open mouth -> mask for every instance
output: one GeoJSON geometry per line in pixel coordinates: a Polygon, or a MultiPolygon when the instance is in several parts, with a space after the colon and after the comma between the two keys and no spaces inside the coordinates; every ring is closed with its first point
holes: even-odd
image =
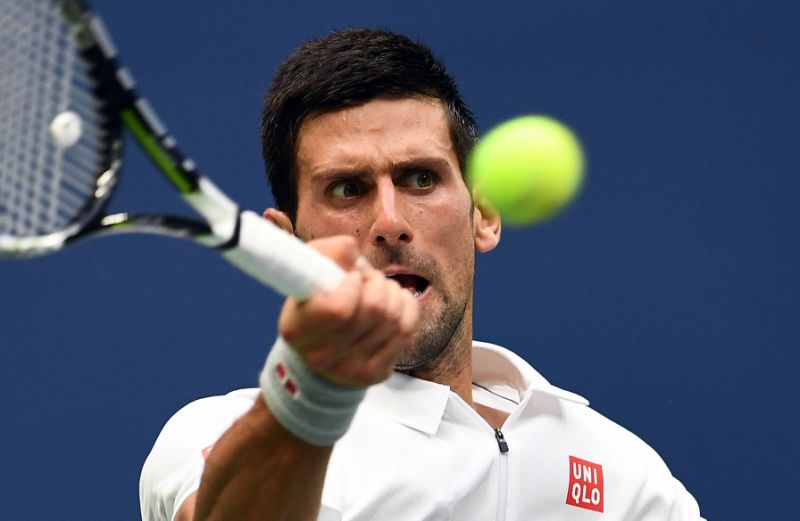
{"type": "Polygon", "coordinates": [[[429,286],[429,281],[422,277],[411,274],[388,274],[387,277],[396,281],[405,289],[412,293],[415,298],[424,293],[429,286]]]}

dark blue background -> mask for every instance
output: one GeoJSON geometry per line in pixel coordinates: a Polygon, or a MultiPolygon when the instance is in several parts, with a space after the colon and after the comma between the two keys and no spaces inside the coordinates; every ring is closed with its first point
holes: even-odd
{"type": "MultiPolygon", "coordinates": [[[[788,519],[796,516],[798,411],[798,212],[800,17],[795,1],[703,2],[686,0],[657,2],[520,1],[512,2],[357,1],[352,3],[235,1],[154,2],[95,0],[140,87],[191,156],[243,206],[259,210],[270,204],[257,142],[259,102],[277,64],[299,41],[347,26],[384,26],[423,39],[449,64],[483,129],[522,113],[550,113],[572,126],[584,141],[590,166],[582,197],[562,217],[537,228],[505,230],[499,250],[479,258],[475,336],[514,348],[555,384],[587,396],[594,407],[650,442],[697,499],[709,519],[788,519]]],[[[195,245],[156,237],[124,237],[86,243],[47,259],[0,263],[2,363],[0,367],[0,519],[136,519],[139,468],[164,421],[191,399],[253,385],[273,336],[280,299],[195,245]]],[[[115,208],[158,210],[182,208],[165,184],[138,153],[131,156],[115,208]]]]}

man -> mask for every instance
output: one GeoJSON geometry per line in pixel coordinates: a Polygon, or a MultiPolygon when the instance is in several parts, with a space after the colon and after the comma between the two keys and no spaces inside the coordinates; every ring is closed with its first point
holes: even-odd
{"type": "Polygon", "coordinates": [[[522,360],[503,348],[472,341],[474,253],[492,250],[500,239],[500,221],[481,201],[474,202],[463,178],[465,157],[476,140],[475,124],[448,73],[424,46],[385,31],[348,30],[302,45],[281,66],[268,95],[263,122],[264,154],[277,207],[263,215],[333,258],[348,274],[339,288],[300,303],[287,298],[278,323],[280,335],[261,374],[261,387],[202,400],[186,406],[166,424],[143,468],[140,495],[144,519],[416,520],[427,519],[699,519],[697,504],[651,449],[632,434],[592,411],[583,398],[552,386],[522,360]]]}

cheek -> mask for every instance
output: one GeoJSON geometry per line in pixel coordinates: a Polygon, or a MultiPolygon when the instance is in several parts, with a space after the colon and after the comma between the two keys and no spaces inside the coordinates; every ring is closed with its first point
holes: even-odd
{"type": "Polygon", "coordinates": [[[297,217],[295,227],[297,235],[305,241],[337,235],[350,235],[359,238],[366,229],[364,222],[364,217],[356,212],[348,212],[334,211],[321,206],[311,206],[298,208],[297,217]]]}
{"type": "Polygon", "coordinates": [[[426,208],[424,211],[420,211],[421,223],[417,225],[418,230],[427,228],[430,232],[428,239],[432,245],[439,247],[447,257],[446,261],[454,267],[458,264],[462,264],[474,256],[473,218],[470,204],[453,205],[451,198],[447,203],[426,208]]]}
{"type": "Polygon", "coordinates": [[[420,210],[422,217],[427,221],[429,225],[435,225],[443,235],[452,237],[451,239],[461,238],[467,235],[471,235],[473,227],[472,224],[473,218],[471,201],[466,197],[459,197],[457,200],[452,194],[448,197],[442,197],[431,201],[425,208],[420,210]]]}

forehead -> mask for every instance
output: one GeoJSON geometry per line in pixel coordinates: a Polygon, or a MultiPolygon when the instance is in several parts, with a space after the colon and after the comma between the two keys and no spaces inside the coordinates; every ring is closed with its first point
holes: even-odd
{"type": "Polygon", "coordinates": [[[301,182],[304,176],[325,170],[369,165],[373,168],[385,163],[424,158],[445,160],[457,166],[457,159],[450,133],[446,109],[443,103],[436,99],[415,97],[398,99],[376,99],[363,104],[317,115],[302,124],[298,137],[297,164],[301,182]]]}

